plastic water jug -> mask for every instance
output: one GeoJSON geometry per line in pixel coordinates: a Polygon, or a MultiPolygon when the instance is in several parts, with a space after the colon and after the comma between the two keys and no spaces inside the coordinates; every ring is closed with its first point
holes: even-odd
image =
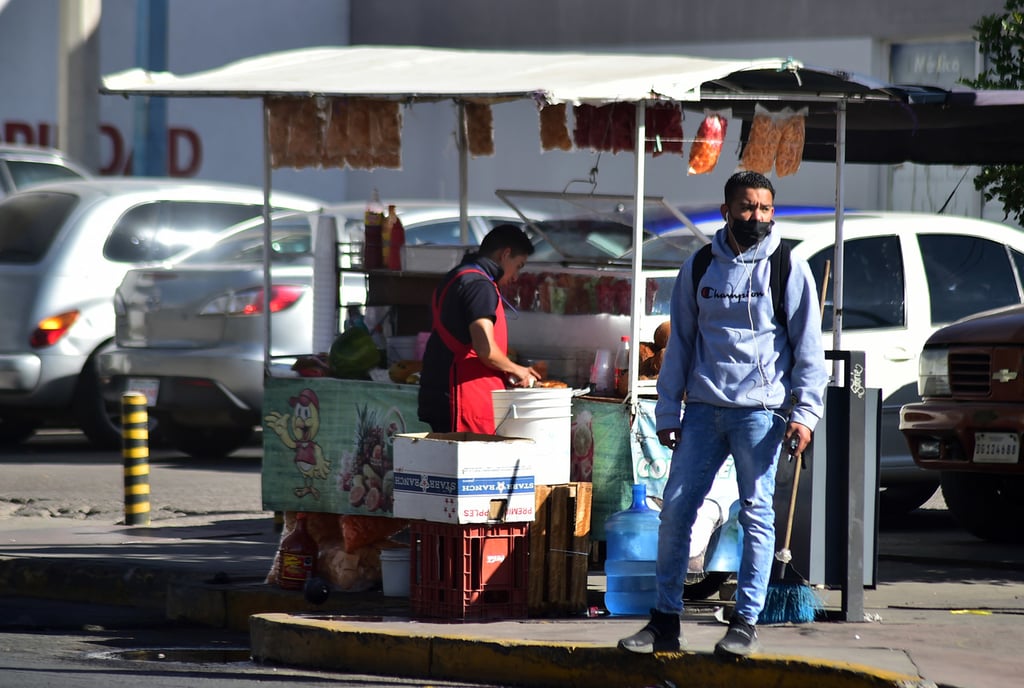
{"type": "Polygon", "coordinates": [[[633,487],[632,504],[628,509],[615,513],[606,520],[605,527],[607,550],[605,564],[606,583],[605,606],[612,615],[647,615],[656,605],[656,565],[658,541],[659,513],[649,508],[646,502],[646,486],[636,483],[633,487]]]}

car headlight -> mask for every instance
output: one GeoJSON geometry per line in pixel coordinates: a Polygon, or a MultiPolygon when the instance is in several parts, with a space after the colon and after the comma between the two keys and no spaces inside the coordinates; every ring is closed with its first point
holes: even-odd
{"type": "Polygon", "coordinates": [[[919,366],[918,392],[921,397],[950,396],[951,392],[949,379],[948,350],[944,349],[925,349],[921,354],[919,366]]]}

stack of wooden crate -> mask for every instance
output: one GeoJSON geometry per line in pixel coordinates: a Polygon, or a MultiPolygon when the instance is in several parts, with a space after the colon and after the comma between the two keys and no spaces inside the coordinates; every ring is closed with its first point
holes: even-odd
{"type": "Polygon", "coordinates": [[[577,482],[564,484],[535,486],[536,506],[534,520],[530,527],[530,549],[527,603],[529,616],[537,617],[571,615],[584,612],[587,608],[588,573],[592,492],[592,482],[577,482]]]}

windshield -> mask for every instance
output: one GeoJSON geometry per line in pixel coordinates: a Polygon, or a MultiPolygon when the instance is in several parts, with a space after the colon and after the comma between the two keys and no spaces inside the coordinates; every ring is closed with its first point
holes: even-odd
{"type": "Polygon", "coordinates": [[[78,198],[71,194],[52,192],[30,192],[8,197],[0,206],[0,263],[35,263],[43,258],[55,237],[78,202],[78,198]]]}
{"type": "MultiPolygon", "coordinates": [[[[264,226],[262,222],[244,230],[236,232],[205,249],[190,255],[180,263],[193,265],[235,263],[262,263],[264,254],[264,226]]],[[[309,224],[303,217],[289,220],[276,220],[272,222],[271,245],[271,262],[293,261],[305,259],[312,263],[312,237],[309,224]]]]}

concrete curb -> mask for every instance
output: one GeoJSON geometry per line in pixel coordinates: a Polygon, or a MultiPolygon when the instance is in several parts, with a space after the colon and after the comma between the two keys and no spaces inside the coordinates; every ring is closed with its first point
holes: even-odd
{"type": "Polygon", "coordinates": [[[604,645],[583,643],[533,642],[453,634],[419,633],[411,623],[400,631],[374,628],[363,619],[358,624],[324,617],[299,618],[285,614],[260,614],[250,617],[250,649],[255,660],[300,667],[395,676],[416,679],[528,685],[535,688],[602,687],[609,688],[660,685],[699,685],[705,688],[760,688],[768,685],[790,688],[860,688],[888,686],[893,688],[934,687],[933,683],[915,676],[885,671],[857,664],[763,654],[743,661],[722,660],[708,653],[685,652],[635,655],[604,645]]]}
{"type": "Polygon", "coordinates": [[[141,566],[130,566],[65,559],[5,558],[0,558],[0,593],[60,600],[158,609],[165,606],[167,588],[177,577],[163,570],[141,566]]]}
{"type": "Polygon", "coordinates": [[[250,628],[250,616],[263,613],[337,615],[354,614],[409,616],[408,599],[384,597],[380,592],[366,592],[356,606],[349,595],[333,595],[321,605],[314,605],[307,601],[301,591],[287,591],[268,584],[236,584],[220,585],[213,583],[179,582],[168,586],[166,610],[167,617],[172,620],[184,620],[212,627],[248,632],[250,628]]]}

